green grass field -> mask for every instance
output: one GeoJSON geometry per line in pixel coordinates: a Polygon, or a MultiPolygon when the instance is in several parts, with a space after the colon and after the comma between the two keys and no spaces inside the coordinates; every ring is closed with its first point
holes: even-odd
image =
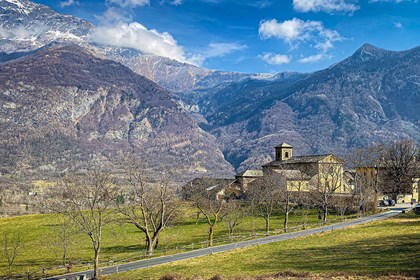
{"type": "Polygon", "coordinates": [[[310,273],[310,275],[331,275],[375,277],[384,278],[391,275],[388,279],[397,279],[397,276],[420,276],[420,216],[412,214],[402,214],[396,217],[381,221],[355,227],[282,242],[241,249],[235,251],[208,256],[147,269],[133,271],[106,277],[106,279],[118,280],[127,279],[157,279],[169,273],[181,274],[184,278],[207,279],[218,274],[226,278],[241,278],[271,275],[287,271],[299,274],[310,273]]]}
{"type": "MultiPolygon", "coordinates": [[[[22,275],[28,272],[36,278],[42,275],[43,268],[47,275],[51,275],[65,272],[64,268],[60,267],[60,263],[62,252],[57,234],[62,217],[57,215],[47,214],[40,214],[0,219],[0,240],[7,234],[11,236],[22,235],[23,243],[15,262],[14,273],[22,275]]],[[[155,251],[154,256],[173,253],[205,247],[207,239],[208,227],[204,220],[200,220],[196,225],[195,214],[191,209],[185,209],[186,215],[174,225],[164,230],[161,235],[159,242],[159,249],[155,251]]],[[[144,258],[145,253],[144,238],[134,226],[113,224],[108,226],[104,231],[103,244],[100,257],[102,265],[107,265],[108,261],[118,262],[131,261],[144,258]]],[[[86,235],[77,232],[71,239],[68,254],[69,259],[74,263],[72,271],[82,270],[90,266],[93,255],[90,240],[86,235]]],[[[253,234],[264,235],[264,219],[257,217],[247,217],[236,231],[236,241],[252,238],[253,234]]],[[[221,221],[216,227],[214,245],[229,242],[226,224],[221,221]]],[[[272,218],[271,223],[271,230],[275,233],[281,233],[283,218],[279,215],[272,218]]],[[[298,227],[302,222],[301,213],[297,212],[290,217],[289,228],[298,227]]],[[[7,273],[7,263],[0,251],[0,276],[7,273]]],[[[312,212],[308,217],[308,224],[316,225],[317,221],[316,213],[312,212]]],[[[330,215],[330,221],[338,221],[338,216],[330,215]]]]}

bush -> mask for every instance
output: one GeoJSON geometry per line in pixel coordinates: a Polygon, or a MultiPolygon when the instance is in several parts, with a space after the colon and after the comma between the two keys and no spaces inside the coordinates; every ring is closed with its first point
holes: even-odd
{"type": "Polygon", "coordinates": [[[182,276],[180,274],[174,273],[166,273],[166,274],[160,277],[159,280],[178,280],[182,279],[182,276]]]}

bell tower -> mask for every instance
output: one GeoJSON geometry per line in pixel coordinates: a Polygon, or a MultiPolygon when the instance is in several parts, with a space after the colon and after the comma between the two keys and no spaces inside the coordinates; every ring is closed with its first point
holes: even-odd
{"type": "Polygon", "coordinates": [[[275,147],[275,160],[278,161],[283,161],[292,158],[292,153],[293,147],[290,145],[286,143],[283,143],[275,147]]]}

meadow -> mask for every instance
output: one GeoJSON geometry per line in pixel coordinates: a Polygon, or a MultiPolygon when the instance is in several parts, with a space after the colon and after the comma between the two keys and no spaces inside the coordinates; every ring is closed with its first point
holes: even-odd
{"type": "MultiPolygon", "coordinates": [[[[14,275],[37,277],[66,273],[66,268],[62,265],[63,243],[60,239],[62,235],[62,216],[55,214],[37,214],[6,218],[0,218],[0,241],[5,235],[12,236],[20,236],[22,241],[13,269],[14,275]]],[[[136,260],[144,258],[146,251],[144,237],[133,225],[123,223],[121,217],[115,216],[115,222],[105,227],[103,234],[103,244],[100,257],[102,266],[136,260]]],[[[169,254],[206,247],[207,243],[208,226],[202,216],[197,222],[195,211],[185,205],[184,215],[163,231],[159,239],[159,246],[154,252],[154,256],[169,254]]],[[[227,227],[224,221],[216,225],[214,245],[243,240],[264,236],[264,220],[260,217],[246,217],[236,230],[233,239],[229,239],[227,227]]],[[[68,260],[72,263],[71,271],[77,271],[92,267],[93,252],[89,238],[82,233],[75,231],[69,232],[67,255],[68,260]]],[[[303,219],[300,211],[297,211],[290,216],[289,226],[290,230],[301,230],[303,219]]],[[[271,234],[281,234],[283,223],[282,216],[278,213],[271,218],[271,234]]],[[[308,227],[317,226],[317,211],[310,211],[307,217],[308,227]]],[[[7,275],[7,261],[0,253],[0,275],[7,275]]],[[[331,212],[330,222],[339,222],[339,217],[331,212]]],[[[354,214],[345,218],[355,218],[354,214]]]]}
{"type": "Polygon", "coordinates": [[[106,279],[112,280],[149,279],[271,279],[275,278],[288,279],[302,278],[309,279],[416,279],[420,276],[420,216],[408,212],[385,220],[341,230],[314,235],[286,241],[240,249],[234,251],[207,256],[156,267],[107,276],[106,279]]]}

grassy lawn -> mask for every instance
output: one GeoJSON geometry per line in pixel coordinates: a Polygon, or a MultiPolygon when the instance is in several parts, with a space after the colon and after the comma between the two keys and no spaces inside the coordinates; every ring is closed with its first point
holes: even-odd
{"type": "Polygon", "coordinates": [[[338,273],[342,275],[358,275],[381,278],[387,275],[394,275],[391,279],[396,279],[395,275],[420,276],[420,217],[413,214],[402,214],[397,217],[352,228],[305,237],[297,239],[242,249],[224,253],[179,262],[147,269],[133,271],[107,277],[107,279],[157,279],[166,274],[171,273],[179,274],[186,278],[194,278],[198,276],[207,279],[217,274],[221,275],[225,278],[240,278],[253,276],[272,275],[284,271],[291,271],[298,274],[308,272],[312,275],[333,275],[338,273]]]}
{"type": "MultiPolygon", "coordinates": [[[[0,218],[0,240],[7,234],[11,236],[21,235],[23,242],[15,262],[14,272],[21,275],[28,272],[35,277],[42,275],[43,268],[48,275],[64,273],[65,269],[59,267],[62,252],[57,234],[60,230],[61,216],[49,214],[41,214],[39,215],[29,215],[11,218],[0,218]]],[[[205,247],[207,238],[208,227],[204,220],[200,220],[196,225],[195,214],[191,209],[185,209],[185,216],[172,226],[163,231],[159,241],[159,248],[155,252],[155,256],[166,254],[172,254],[178,252],[205,247]]],[[[144,237],[134,226],[113,224],[108,226],[103,232],[103,246],[100,254],[102,265],[106,265],[108,261],[120,262],[137,260],[143,258],[145,253],[144,237]]],[[[87,268],[93,256],[90,240],[87,236],[81,233],[76,233],[71,239],[68,254],[69,259],[74,263],[72,271],[81,270],[87,268]]],[[[257,217],[247,217],[235,232],[235,241],[247,239],[264,234],[264,219],[257,217]]],[[[225,222],[221,222],[216,226],[215,239],[215,245],[228,242],[227,228],[225,222]]],[[[273,233],[280,233],[282,226],[282,215],[272,217],[271,226],[273,233]]],[[[302,215],[297,211],[290,219],[289,228],[298,227],[302,222],[302,215]]],[[[6,274],[7,264],[0,251],[0,276],[6,274]]],[[[308,216],[308,223],[313,225],[317,224],[317,216],[315,211],[308,216]]],[[[331,214],[330,221],[337,221],[338,217],[331,214]]]]}

